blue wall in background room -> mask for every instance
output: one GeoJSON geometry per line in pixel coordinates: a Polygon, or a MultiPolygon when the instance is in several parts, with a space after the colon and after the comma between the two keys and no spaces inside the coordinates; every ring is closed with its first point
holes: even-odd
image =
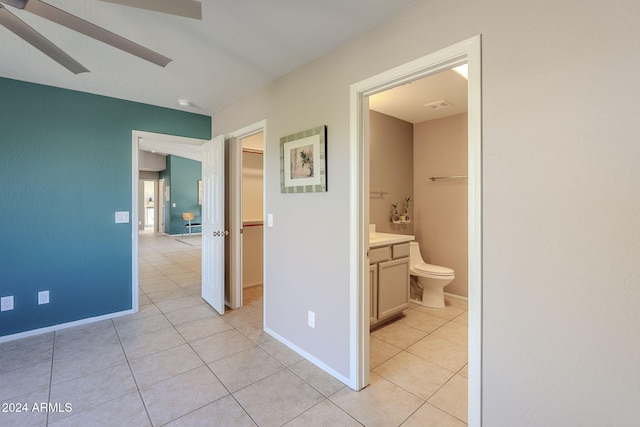
{"type": "MultiPolygon", "coordinates": [[[[170,201],[165,204],[165,232],[172,235],[181,234],[187,231],[184,226],[185,222],[182,218],[182,212],[193,212],[195,216],[194,222],[201,223],[201,207],[198,203],[198,181],[201,180],[202,172],[201,162],[173,155],[167,156],[167,170],[160,172],[160,177],[165,179],[165,183],[170,182],[170,201]]],[[[200,228],[195,228],[192,230],[195,234],[201,232],[200,228]]]]}
{"type": "Polygon", "coordinates": [[[0,297],[14,295],[14,310],[0,312],[0,337],[132,309],[132,224],[114,224],[115,211],[132,211],[132,130],[137,130],[203,139],[211,139],[211,117],[84,93],[0,78],[0,247],[0,297]],[[42,290],[50,290],[50,304],[37,305],[37,293],[42,290]]]}

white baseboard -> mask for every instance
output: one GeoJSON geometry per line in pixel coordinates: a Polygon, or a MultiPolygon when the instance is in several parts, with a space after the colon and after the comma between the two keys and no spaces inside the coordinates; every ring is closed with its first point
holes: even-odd
{"type": "Polygon", "coordinates": [[[328,366],[321,361],[284,338],[270,329],[265,327],[264,331],[286,346],[306,359],[312,363],[316,366],[343,383],[348,386],[351,382],[350,379],[344,376],[328,366]]]}
{"type": "Polygon", "coordinates": [[[72,327],[101,321],[118,317],[129,314],[133,314],[137,311],[132,309],[124,311],[98,316],[65,323],[42,328],[22,332],[10,335],[0,337],[0,343],[2,343],[28,337],[39,335],[72,327]]]}
{"type": "Polygon", "coordinates": [[[253,287],[262,286],[263,284],[263,282],[257,282],[255,283],[243,284],[243,289],[251,288],[253,287]]]}
{"type": "Polygon", "coordinates": [[[448,297],[465,301],[469,302],[468,301],[468,297],[465,297],[454,294],[449,293],[445,292],[444,291],[444,295],[448,297]]]}

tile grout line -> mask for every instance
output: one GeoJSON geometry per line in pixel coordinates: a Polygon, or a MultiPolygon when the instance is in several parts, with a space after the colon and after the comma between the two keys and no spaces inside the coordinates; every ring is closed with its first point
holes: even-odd
{"type": "MultiPolygon", "coordinates": [[[[326,396],[311,384],[297,374],[297,373],[290,368],[295,365],[287,366],[270,353],[259,343],[253,340],[239,329],[242,325],[236,326],[226,321],[233,329],[253,343],[255,347],[259,348],[282,365],[282,368],[264,377],[242,387],[234,392],[231,392],[227,386],[222,381],[200,355],[192,346],[190,342],[176,329],[176,330],[185,340],[189,346],[227,391],[229,396],[231,396],[251,420],[258,425],[256,421],[237,399],[234,393],[236,393],[270,377],[282,371],[287,370],[317,392],[322,398],[320,401],[308,408],[306,410],[286,422],[288,422],[296,418],[324,401],[329,400],[327,395],[326,396]]],[[[179,419],[212,403],[212,402],[205,405],[179,417],[179,419]]],[[[220,360],[230,357],[248,350],[246,349],[226,356],[220,360]]],[[[336,405],[341,411],[346,413],[343,409],[336,405]]],[[[336,390],[332,395],[338,392],[336,390]]],[[[215,402],[227,396],[214,401],[215,402]]],[[[224,320],[223,316],[219,317],[224,320]]],[[[350,414],[346,414],[353,418],[350,414]]]]}
{"type": "MultiPolygon", "coordinates": [[[[455,372],[434,362],[431,362],[419,356],[407,351],[408,348],[414,345],[418,342],[428,337],[448,324],[453,322],[458,317],[463,315],[469,311],[466,310],[450,319],[444,319],[446,322],[433,330],[423,337],[404,348],[400,349],[401,351],[378,365],[379,366],[401,353],[407,353],[447,370],[454,373],[441,386],[425,399],[397,384],[390,379],[378,374],[387,381],[416,397],[424,401],[418,408],[403,421],[404,424],[411,416],[426,404],[430,404],[432,406],[462,422],[458,417],[436,406],[429,403],[429,399],[433,398],[439,391],[455,377],[456,377],[463,368],[468,364],[468,360],[464,365],[455,372]]],[[[446,338],[435,335],[434,336],[445,340],[456,345],[461,345],[446,338]]],[[[426,332],[410,325],[405,324],[403,325],[421,332],[426,332]]],[[[378,338],[387,344],[393,346],[393,344],[387,342],[380,338],[378,338]]],[[[468,353],[468,346],[467,348],[467,355],[468,353]]]]}
{"type": "MultiPolygon", "coordinates": [[[[115,365],[103,368],[97,371],[93,372],[93,374],[105,371],[114,367],[122,364],[127,363],[130,372],[136,386],[136,390],[140,395],[140,390],[134,375],[132,371],[130,366],[130,362],[124,349],[119,335],[114,323],[113,319],[109,319],[118,339],[118,343],[120,344],[122,350],[125,357],[125,362],[119,363],[115,365]]],[[[91,409],[95,408],[121,398],[124,395],[131,392],[127,392],[118,395],[114,397],[103,402],[98,403],[83,409],[76,413],[81,413],[86,412],[91,409]]],[[[141,395],[140,397],[144,408],[151,425],[152,425],[149,414],[146,407],[145,403],[141,395]]],[[[83,377],[77,377],[77,378],[66,380],[61,383],[76,380],[83,377]]],[[[61,419],[68,418],[66,417],[62,417],[61,419]]],[[[69,415],[70,418],[73,415],[69,415]]]]}
{"type": "MultiPolygon", "coordinates": [[[[299,414],[298,414],[286,422],[289,422],[305,413],[325,401],[329,401],[333,405],[348,416],[360,424],[351,414],[349,414],[329,399],[330,396],[326,396],[315,387],[295,372],[292,367],[303,361],[295,363],[290,366],[286,365],[272,354],[259,343],[253,340],[239,329],[240,325],[237,326],[228,322],[227,323],[237,332],[248,339],[258,348],[259,348],[282,365],[282,368],[262,378],[244,386],[232,393],[227,387],[217,376],[211,369],[211,367],[200,356],[196,351],[196,353],[209,369],[225,388],[229,393],[229,394],[243,410],[252,421],[258,425],[258,424],[244,407],[237,399],[234,393],[236,393],[261,381],[263,381],[285,370],[288,371],[321,396],[321,400],[316,403],[299,414]]],[[[242,351],[226,356],[226,358],[242,352],[242,351]]],[[[188,343],[195,353],[195,350],[188,341],[188,343]]],[[[332,395],[336,394],[342,388],[331,394],[332,395]]]]}
{"type": "Polygon", "coordinates": [[[141,393],[140,387],[131,367],[131,362],[124,348],[120,334],[117,329],[115,323],[112,318],[113,327],[115,331],[118,338],[118,341],[120,345],[133,380],[136,386],[137,391],[148,419],[151,426],[153,426],[153,423],[151,419],[150,414],[145,401],[141,393]]]}
{"type": "Polygon", "coordinates": [[[426,400],[421,404],[412,412],[398,425],[401,426],[405,423],[412,417],[421,409],[426,405],[429,403],[426,400]]]}
{"type": "MultiPolygon", "coordinates": [[[[51,394],[53,374],[54,369],[55,351],[55,345],[57,332],[55,330],[53,333],[52,346],[51,365],[51,369],[49,379],[49,385],[47,402],[51,402],[51,394]]],[[[46,414],[45,425],[48,426],[49,424],[49,412],[48,410],[46,414]]]]}
{"type": "MultiPolygon", "coordinates": [[[[307,359],[303,359],[303,360],[292,365],[286,367],[290,372],[301,380],[306,384],[321,395],[323,399],[318,402],[307,409],[286,422],[285,424],[293,420],[306,413],[315,407],[326,401],[338,408],[342,412],[344,413],[359,424],[362,425],[354,416],[347,412],[341,407],[332,401],[330,397],[335,395],[347,386],[343,384],[343,386],[334,392],[327,396],[291,369],[291,367],[300,364],[298,363],[302,363],[307,359]]],[[[316,367],[313,363],[314,368],[321,369],[316,367]]]]}
{"type": "MultiPolygon", "coordinates": [[[[292,420],[298,417],[327,400],[338,408],[342,412],[346,414],[353,419],[359,424],[362,424],[350,414],[334,403],[329,398],[339,392],[342,388],[333,393],[329,396],[326,396],[315,387],[291,369],[300,362],[287,366],[263,347],[263,345],[252,339],[238,328],[243,325],[237,326],[231,323],[227,322],[234,330],[248,339],[257,347],[261,349],[283,365],[284,367],[273,373],[241,388],[239,391],[256,383],[264,380],[286,369],[296,377],[303,381],[307,385],[317,392],[322,398],[320,401],[308,408],[300,414],[292,418],[292,420]]],[[[430,396],[425,399],[415,396],[424,402],[401,423],[405,423],[412,415],[426,404],[430,404],[427,402],[457,375],[468,364],[465,364],[456,371],[451,371],[453,375],[435,391],[430,396]]],[[[185,340],[190,347],[218,380],[223,386],[228,393],[250,418],[255,422],[246,410],[240,403],[235,396],[221,380],[218,377],[212,370],[209,364],[205,363],[201,356],[195,351],[190,342],[185,339],[185,340]]],[[[424,313],[438,318],[446,322],[427,333],[421,340],[444,327],[450,323],[454,322],[459,317],[464,315],[468,311],[467,309],[453,317],[449,317],[445,318],[428,313],[424,313]]],[[[406,391],[412,395],[415,395],[392,381],[385,379],[401,389],[406,391]]],[[[407,350],[410,346],[410,345],[405,348],[399,348],[399,352],[402,352],[410,354],[407,350]]],[[[434,407],[455,418],[460,419],[453,415],[435,406],[434,407]]],[[[404,325],[423,333],[426,332],[409,325],[404,325]]],[[[454,344],[459,344],[448,339],[447,338],[439,337],[448,341],[454,344]]],[[[180,284],[169,278],[174,283],[181,288],[180,284]]],[[[165,273],[158,271],[165,277],[167,277],[165,273]]],[[[176,419],[179,419],[189,414],[184,414],[184,415],[176,419]]],[[[165,318],[167,314],[161,311],[165,318]]],[[[180,335],[184,340],[184,336],[178,331],[180,335]]],[[[175,329],[177,330],[176,326],[170,322],[175,329]]],[[[224,358],[234,356],[232,355],[228,355],[224,358]]],[[[443,367],[442,368],[449,370],[449,368],[443,367]]],[[[155,306],[155,302],[151,301],[155,306]]],[[[413,308],[410,310],[414,310],[417,308],[413,308]]],[[[239,353],[242,351],[234,353],[235,354],[239,353]]],[[[419,339],[415,342],[421,341],[419,339]]],[[[193,411],[201,409],[199,408],[193,411]]],[[[434,365],[441,366],[436,364],[434,365]]],[[[420,312],[422,311],[416,310],[420,312]]],[[[192,411],[188,413],[192,413],[192,411]]]]}
{"type": "MultiPolygon", "coordinates": [[[[249,418],[255,423],[255,421],[239,402],[237,400],[233,394],[228,388],[220,379],[197,351],[193,348],[192,344],[177,328],[166,316],[164,312],[158,308],[160,312],[171,325],[171,326],[185,342],[194,353],[201,361],[205,367],[209,370],[219,383],[224,387],[228,394],[213,401],[205,404],[172,420],[171,420],[164,424],[170,423],[185,417],[203,408],[228,396],[231,396],[238,404],[249,418]]],[[[200,366],[184,372],[182,374],[198,369],[203,366],[200,366]]],[[[154,383],[157,384],[166,380],[166,379],[154,383]]],[[[151,303],[157,307],[156,303],[152,301],[151,303]]],[[[202,319],[197,319],[192,321],[194,322],[202,319]]],[[[163,272],[163,277],[168,277],[164,274],[163,272]]],[[[236,330],[235,326],[231,325],[236,330]]],[[[190,321],[185,323],[191,323],[190,321]]],[[[158,352],[153,354],[160,353],[158,352]]],[[[205,337],[201,339],[207,338],[205,337]]]]}

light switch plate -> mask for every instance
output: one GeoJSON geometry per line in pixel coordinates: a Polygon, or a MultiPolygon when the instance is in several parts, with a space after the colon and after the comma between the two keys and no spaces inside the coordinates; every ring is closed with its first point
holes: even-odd
{"type": "Polygon", "coordinates": [[[119,211],[115,212],[115,223],[129,223],[129,212],[127,211],[119,211]]]}
{"type": "Polygon", "coordinates": [[[268,215],[267,213],[267,226],[269,227],[273,227],[273,214],[269,213],[268,215]]]}
{"type": "Polygon", "coordinates": [[[312,311],[308,311],[308,326],[312,328],[315,328],[315,313],[312,311]]]}

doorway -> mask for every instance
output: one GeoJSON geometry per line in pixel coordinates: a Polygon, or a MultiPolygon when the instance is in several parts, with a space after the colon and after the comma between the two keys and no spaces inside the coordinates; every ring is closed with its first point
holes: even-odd
{"type": "MultiPolygon", "coordinates": [[[[228,183],[226,187],[225,214],[226,221],[224,229],[229,232],[226,246],[225,267],[218,270],[225,271],[223,282],[224,293],[223,304],[232,309],[242,307],[242,254],[241,250],[242,222],[241,198],[242,170],[242,144],[237,142],[256,134],[262,134],[263,146],[266,139],[266,121],[264,120],[231,133],[223,145],[227,145],[228,154],[225,158],[227,179],[220,181],[228,183]]],[[[206,141],[198,139],[159,134],[133,130],[132,135],[132,190],[133,206],[131,220],[137,224],[144,212],[139,206],[139,195],[142,191],[137,178],[140,173],[139,164],[140,152],[145,151],[156,153],[170,154],[192,160],[203,162],[203,145],[206,141]]],[[[139,253],[138,228],[134,226],[132,240],[132,281],[133,285],[132,306],[135,310],[138,306],[138,263],[139,253]]],[[[157,199],[167,203],[171,202],[170,186],[160,179],[157,199]]],[[[266,274],[263,268],[263,286],[266,285],[264,278],[266,274]]],[[[157,212],[164,218],[166,212],[157,212]]],[[[263,179],[262,194],[266,185],[263,179]]],[[[261,250],[264,254],[264,242],[261,250]]],[[[222,235],[226,234],[223,230],[222,235]]]]}
{"type": "MultiPolygon", "coordinates": [[[[370,337],[370,366],[371,372],[425,399],[429,407],[437,407],[452,423],[455,419],[467,422],[468,356],[467,293],[468,289],[467,182],[467,79],[455,69],[449,69],[369,96],[369,177],[370,195],[369,224],[376,232],[408,237],[416,242],[424,260],[439,269],[450,269],[455,274],[449,279],[441,278],[444,294],[424,292],[422,287],[427,279],[410,278],[409,305],[398,316],[379,321],[389,300],[388,287],[379,288],[382,276],[389,284],[391,264],[412,265],[410,261],[401,259],[371,266],[372,276],[370,286],[372,327],[370,337]],[[401,368],[417,374],[406,379],[398,372],[401,368]]],[[[398,280],[405,281],[405,266],[398,280]]],[[[371,249],[379,255],[382,248],[371,249]]],[[[466,64],[458,69],[464,71],[466,64]]]]}
{"type": "MultiPolygon", "coordinates": [[[[158,154],[158,158],[171,154],[188,159],[202,162],[202,145],[207,141],[198,139],[133,130],[132,135],[132,208],[130,219],[133,224],[139,224],[132,227],[132,310],[138,310],[139,288],[139,228],[145,221],[144,194],[144,185],[141,180],[142,176],[150,171],[162,171],[166,165],[155,164],[155,160],[151,161],[152,165],[150,169],[141,165],[144,159],[144,153],[158,154]]],[[[154,214],[154,228],[160,233],[170,234],[168,230],[170,223],[163,220],[170,211],[163,208],[171,201],[171,189],[167,182],[157,176],[151,177],[147,175],[147,179],[155,180],[154,189],[154,201],[158,206],[154,214]]],[[[193,188],[194,195],[198,189],[195,182],[193,188]]]]}
{"type": "Polygon", "coordinates": [[[352,85],[351,91],[352,165],[351,196],[351,256],[354,261],[351,265],[351,313],[352,355],[351,360],[353,387],[358,390],[369,384],[369,298],[368,290],[369,264],[368,256],[369,240],[369,197],[370,193],[369,176],[369,97],[386,90],[467,63],[468,67],[468,262],[469,296],[469,366],[468,419],[470,425],[480,425],[481,379],[481,333],[482,329],[481,280],[481,144],[480,35],[352,85]]]}
{"type": "Polygon", "coordinates": [[[264,233],[265,192],[266,184],[264,173],[265,161],[266,121],[261,121],[230,133],[228,142],[229,152],[229,176],[227,212],[227,226],[230,232],[227,292],[230,297],[228,302],[231,309],[243,307],[243,290],[259,286],[265,287],[266,267],[264,263],[265,244],[264,233]]]}
{"type": "Polygon", "coordinates": [[[263,132],[239,140],[242,145],[242,219],[243,223],[242,234],[242,281],[243,291],[250,287],[263,286],[263,262],[264,256],[263,252],[264,232],[263,181],[264,177],[263,156],[263,132]]]}
{"type": "Polygon", "coordinates": [[[139,223],[140,231],[147,233],[154,233],[158,232],[157,212],[158,202],[158,191],[157,180],[141,179],[140,209],[139,207],[141,213],[139,223]]]}

